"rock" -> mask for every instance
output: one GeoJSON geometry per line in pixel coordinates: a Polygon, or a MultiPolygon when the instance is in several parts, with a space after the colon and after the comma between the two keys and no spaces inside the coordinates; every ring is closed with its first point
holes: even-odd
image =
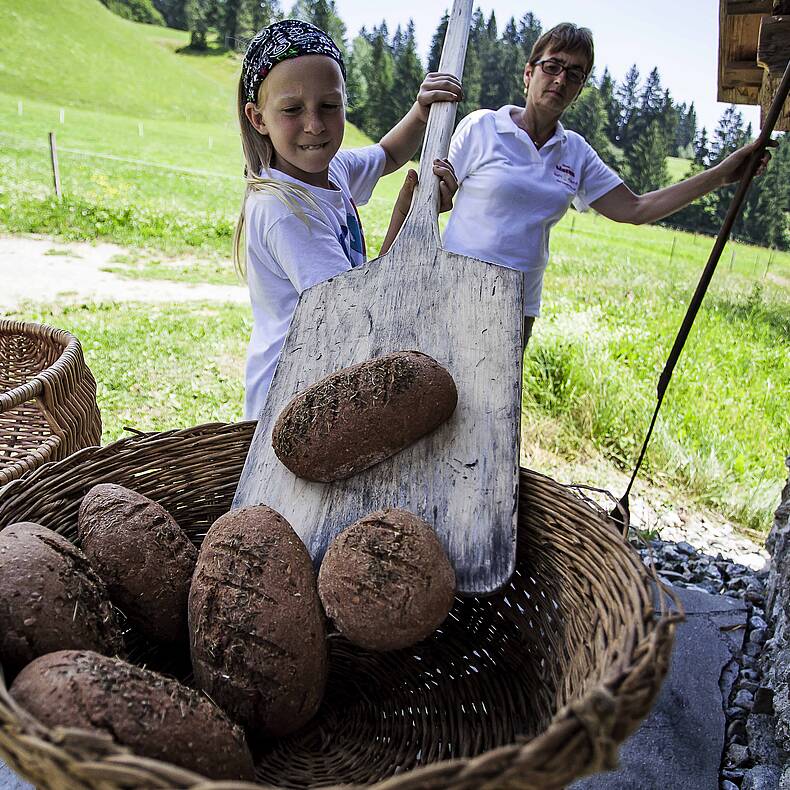
{"type": "Polygon", "coordinates": [[[775,726],[773,716],[768,714],[751,714],[746,721],[746,728],[748,735],[748,743],[750,755],[755,764],[780,764],[782,757],[775,741],[775,726]]]}
{"type": "Polygon", "coordinates": [[[769,687],[760,686],[755,693],[752,711],[755,714],[769,714],[773,715],[774,711],[774,691],[769,687]]]}
{"type": "Polygon", "coordinates": [[[753,695],[749,692],[745,690],[742,690],[737,692],[733,702],[734,706],[747,710],[751,710],[753,703],[753,695]]]}
{"type": "Polygon", "coordinates": [[[743,782],[741,786],[741,790],[778,790],[780,778],[780,771],[779,767],[772,765],[759,765],[745,771],[743,782]]]}
{"type": "Polygon", "coordinates": [[[728,742],[737,743],[745,746],[747,742],[747,731],[745,722],[742,720],[733,720],[727,728],[726,732],[728,742]]]}
{"type": "Polygon", "coordinates": [[[697,554],[697,550],[687,542],[684,541],[677,544],[676,547],[677,551],[687,556],[693,556],[697,554]]]}
{"type": "Polygon", "coordinates": [[[748,746],[737,744],[733,744],[727,749],[726,758],[727,762],[731,765],[737,767],[745,765],[749,759],[748,746]]]}

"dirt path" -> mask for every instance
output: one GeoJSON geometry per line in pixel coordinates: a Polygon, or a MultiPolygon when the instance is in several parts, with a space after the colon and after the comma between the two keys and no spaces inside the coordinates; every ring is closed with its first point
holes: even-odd
{"type": "Polygon", "coordinates": [[[110,265],[114,256],[129,254],[128,250],[113,244],[64,243],[44,237],[0,235],[0,310],[14,310],[26,301],[42,303],[83,301],[129,301],[162,302],[205,301],[248,303],[247,289],[243,287],[185,283],[157,280],[127,279],[101,269],[110,265]]]}

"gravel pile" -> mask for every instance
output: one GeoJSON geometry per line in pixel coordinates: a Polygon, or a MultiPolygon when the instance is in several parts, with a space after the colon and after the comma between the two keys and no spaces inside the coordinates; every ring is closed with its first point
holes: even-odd
{"type": "Polygon", "coordinates": [[[743,600],[747,608],[747,625],[742,654],[736,655],[732,673],[736,675],[728,703],[725,708],[726,726],[724,756],[720,773],[720,790],[739,790],[743,787],[752,787],[755,763],[752,755],[759,752],[759,748],[750,749],[751,741],[763,737],[746,721],[750,714],[772,714],[772,700],[764,698],[764,690],[760,688],[762,679],[758,658],[767,638],[768,625],[765,619],[765,586],[769,569],[755,570],[722,555],[710,556],[699,551],[686,541],[672,542],[655,539],[650,541],[649,547],[633,542],[647,565],[651,558],[661,579],[675,586],[743,600]],[[753,775],[745,785],[744,780],[748,773],[753,775]]]}

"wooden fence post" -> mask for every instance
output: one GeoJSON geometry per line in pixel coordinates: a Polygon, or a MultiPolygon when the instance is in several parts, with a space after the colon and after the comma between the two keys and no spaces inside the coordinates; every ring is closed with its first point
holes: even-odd
{"type": "Polygon", "coordinates": [[[62,201],[62,194],[56,146],[56,138],[54,132],[49,132],[49,140],[54,183],[55,191],[58,201],[62,201]]]}

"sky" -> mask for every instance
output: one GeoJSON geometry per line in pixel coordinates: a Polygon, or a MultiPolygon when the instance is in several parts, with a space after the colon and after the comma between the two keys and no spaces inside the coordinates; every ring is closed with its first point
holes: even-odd
{"type": "MultiPolygon", "coordinates": [[[[480,7],[487,18],[493,10],[496,15],[499,35],[511,16],[518,20],[530,10],[539,19],[545,30],[561,22],[570,21],[590,28],[593,32],[596,52],[596,73],[598,77],[607,66],[615,80],[621,82],[630,66],[635,63],[643,80],[654,67],[658,67],[663,87],[668,88],[675,102],[695,103],[699,127],[706,126],[710,136],[727,104],[716,102],[718,58],[718,18],[719,0],[665,0],[655,3],[620,0],[528,0],[522,3],[511,0],[481,0],[474,5],[480,7]]],[[[385,20],[392,34],[400,23],[405,28],[410,18],[414,20],[420,54],[426,60],[432,37],[445,10],[451,6],[450,0],[335,0],[338,13],[347,26],[349,41],[363,25],[370,28],[385,20]]],[[[756,134],[759,127],[759,106],[738,105],[746,122],[752,122],[756,134]]]]}

